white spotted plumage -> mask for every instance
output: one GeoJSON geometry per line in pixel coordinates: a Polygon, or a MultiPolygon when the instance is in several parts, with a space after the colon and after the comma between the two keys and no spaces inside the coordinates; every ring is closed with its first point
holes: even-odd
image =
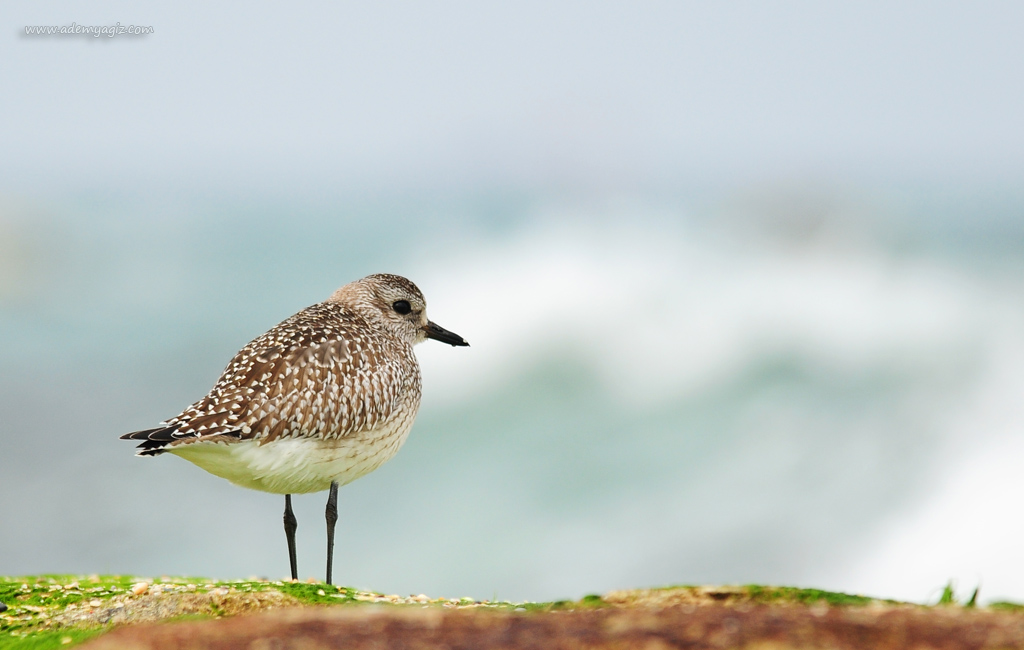
{"type": "Polygon", "coordinates": [[[236,354],[208,395],[158,427],[121,436],[141,441],[139,455],[175,454],[242,487],[283,494],[324,491],[335,481],[341,486],[371,471],[394,456],[409,435],[421,398],[421,377],[413,346],[429,337],[454,345],[468,345],[460,337],[428,321],[422,294],[412,282],[399,276],[378,273],[344,286],[325,301],[303,310],[250,342],[236,354]]]}

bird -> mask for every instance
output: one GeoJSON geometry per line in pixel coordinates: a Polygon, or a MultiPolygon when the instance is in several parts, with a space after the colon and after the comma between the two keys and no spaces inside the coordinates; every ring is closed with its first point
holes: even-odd
{"type": "Polygon", "coordinates": [[[122,435],[121,439],[139,441],[136,456],[176,455],[235,485],[285,496],[284,522],[292,580],[298,579],[295,539],[296,524],[291,495],[328,491],[326,583],[331,585],[338,488],[376,469],[396,454],[411,430],[421,400],[421,374],[413,347],[429,338],[455,346],[469,346],[467,340],[427,319],[424,295],[414,283],[402,276],[382,273],[371,275],[342,286],[324,301],[305,308],[247,344],[232,358],[208,394],[159,426],[122,435]]]}

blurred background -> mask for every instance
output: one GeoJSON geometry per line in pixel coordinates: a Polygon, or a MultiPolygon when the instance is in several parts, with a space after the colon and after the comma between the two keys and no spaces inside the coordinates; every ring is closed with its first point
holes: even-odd
{"type": "MultiPolygon", "coordinates": [[[[172,456],[140,460],[119,434],[153,426],[206,393],[230,357],[251,338],[353,279],[381,270],[408,275],[424,290],[433,320],[469,339],[472,348],[418,347],[425,383],[422,411],[406,447],[391,463],[341,491],[337,575],[341,583],[395,593],[540,600],[646,585],[755,582],[816,587],[925,602],[953,579],[961,596],[981,584],[981,600],[1024,599],[1024,432],[1024,5],[1019,3],[611,2],[139,3],[6,2],[0,32],[0,575],[52,572],[281,577],[288,572],[279,496],[241,490],[172,456]],[[153,26],[146,36],[26,36],[26,25],[115,25],[153,26]]],[[[323,576],[325,494],[297,497],[300,575],[323,576]]]]}

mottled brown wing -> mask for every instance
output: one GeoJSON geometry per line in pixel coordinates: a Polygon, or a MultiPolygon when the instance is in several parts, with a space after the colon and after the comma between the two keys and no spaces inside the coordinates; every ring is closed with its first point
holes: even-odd
{"type": "Polygon", "coordinates": [[[299,314],[254,340],[235,356],[209,394],[157,429],[124,436],[147,440],[142,453],[160,453],[166,446],[198,440],[256,439],[263,442],[288,437],[321,437],[326,439],[342,437],[370,428],[387,419],[398,407],[399,394],[415,379],[406,375],[405,365],[389,361],[389,349],[401,344],[363,332],[357,334],[341,320],[331,324],[302,322],[299,314]]]}

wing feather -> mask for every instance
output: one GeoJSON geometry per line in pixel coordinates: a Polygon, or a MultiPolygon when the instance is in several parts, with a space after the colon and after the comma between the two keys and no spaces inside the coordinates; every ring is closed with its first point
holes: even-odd
{"type": "Polygon", "coordinates": [[[399,349],[404,343],[373,332],[361,318],[336,303],[321,303],[302,311],[246,345],[229,363],[209,394],[157,428],[128,434],[122,438],[142,440],[140,455],[160,453],[170,446],[204,440],[257,440],[264,442],[287,436],[334,438],[352,435],[388,419],[399,406],[396,398],[402,391],[399,387],[419,389],[419,376],[415,364],[388,363],[389,354],[379,354],[379,348],[399,354],[412,352],[399,349]]]}

